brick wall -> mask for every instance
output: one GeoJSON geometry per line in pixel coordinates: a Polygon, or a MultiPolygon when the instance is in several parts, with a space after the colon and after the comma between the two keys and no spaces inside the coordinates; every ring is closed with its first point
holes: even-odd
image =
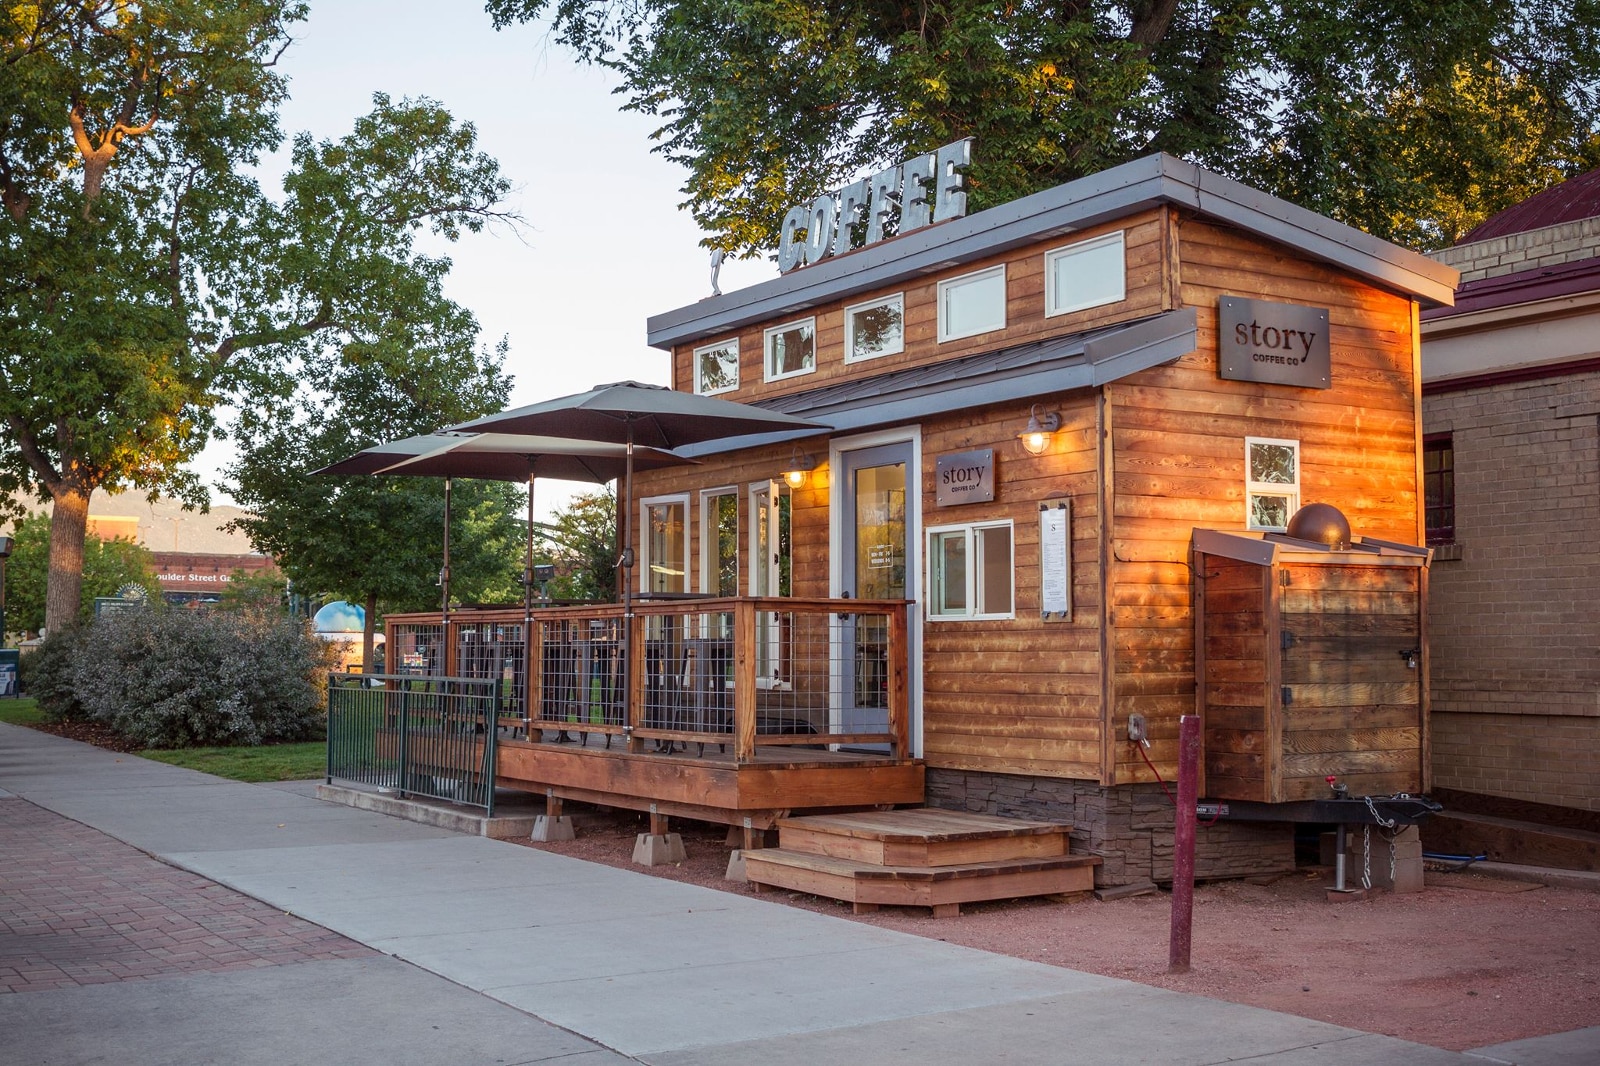
{"type": "Polygon", "coordinates": [[[1590,372],[1427,395],[1423,400],[1425,432],[1450,432],[1455,455],[1456,555],[1436,562],[1431,574],[1430,623],[1434,784],[1443,787],[1600,810],[1600,374],[1590,372]]]}
{"type": "Polygon", "coordinates": [[[1600,256],[1600,218],[1591,218],[1535,230],[1456,246],[1432,254],[1432,258],[1461,270],[1462,283],[1539,267],[1557,265],[1600,256]]]}
{"type": "MultiPolygon", "coordinates": [[[[1103,788],[1094,782],[931,768],[927,772],[927,803],[933,807],[1072,824],[1070,843],[1073,853],[1099,855],[1103,861],[1095,876],[1099,887],[1172,880],[1173,808],[1158,784],[1103,788]]],[[[1294,869],[1294,838],[1292,824],[1220,822],[1199,829],[1196,847],[1196,876],[1203,879],[1234,878],[1294,869]]]]}

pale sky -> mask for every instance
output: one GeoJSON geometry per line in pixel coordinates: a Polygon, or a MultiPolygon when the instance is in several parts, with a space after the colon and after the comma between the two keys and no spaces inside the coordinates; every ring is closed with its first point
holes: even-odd
{"type": "MultiPolygon", "coordinates": [[[[669,355],[645,344],[646,318],[711,295],[708,256],[693,218],[677,208],[687,171],[650,152],[653,119],[617,110],[623,99],[610,93],[616,79],[601,70],[577,67],[541,26],[523,26],[496,33],[478,0],[311,0],[311,12],[279,66],[291,83],[280,121],[287,135],[306,129],[319,139],[340,137],[369,109],[373,92],[434,98],[458,119],[475,124],[480,148],[495,157],[515,187],[508,206],[529,220],[520,237],[501,229],[424,247],[454,260],[446,294],[477,314],[485,345],[509,338],[507,369],[514,377],[513,406],[585,390],[599,383],[629,379],[666,384],[669,355]]],[[[724,292],[777,275],[769,260],[725,263],[720,279],[724,292]]],[[[543,514],[583,487],[541,480],[537,501],[543,514]]],[[[229,454],[224,446],[212,446],[198,465],[215,489],[215,472],[229,454]]],[[[287,163],[287,149],[265,169],[272,188],[287,163]]]]}

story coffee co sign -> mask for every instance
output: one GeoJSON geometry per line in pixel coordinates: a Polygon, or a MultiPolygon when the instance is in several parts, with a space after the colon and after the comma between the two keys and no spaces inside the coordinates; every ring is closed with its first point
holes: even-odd
{"type": "Polygon", "coordinates": [[[982,449],[972,451],[939,455],[936,460],[936,506],[942,507],[960,504],[993,501],[995,492],[994,465],[994,449],[982,449]]]}
{"type": "Polygon", "coordinates": [[[792,207],[786,214],[779,233],[778,266],[783,274],[801,265],[810,265],[858,246],[870,245],[891,235],[898,235],[966,214],[965,168],[970,164],[972,138],[966,138],[905,161],[835,191],[819,196],[809,204],[792,207]]]}
{"type": "Polygon", "coordinates": [[[1328,309],[1234,297],[1220,297],[1219,302],[1219,372],[1222,379],[1326,389],[1331,387],[1331,352],[1328,335],[1328,309]]]}

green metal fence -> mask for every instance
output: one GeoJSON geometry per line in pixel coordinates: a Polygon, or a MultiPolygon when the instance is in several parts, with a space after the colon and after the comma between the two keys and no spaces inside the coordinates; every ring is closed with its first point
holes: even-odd
{"type": "Polygon", "coordinates": [[[399,794],[438,799],[486,809],[493,816],[498,725],[498,679],[384,674],[332,674],[329,687],[327,780],[331,783],[335,778],[392,790],[399,794]]]}

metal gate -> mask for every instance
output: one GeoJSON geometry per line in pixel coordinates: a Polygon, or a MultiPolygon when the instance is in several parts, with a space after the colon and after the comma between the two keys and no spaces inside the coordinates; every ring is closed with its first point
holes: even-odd
{"type": "Polygon", "coordinates": [[[327,781],[337,778],[412,795],[480,807],[493,816],[498,723],[498,679],[384,674],[332,674],[329,681],[327,781]]]}

